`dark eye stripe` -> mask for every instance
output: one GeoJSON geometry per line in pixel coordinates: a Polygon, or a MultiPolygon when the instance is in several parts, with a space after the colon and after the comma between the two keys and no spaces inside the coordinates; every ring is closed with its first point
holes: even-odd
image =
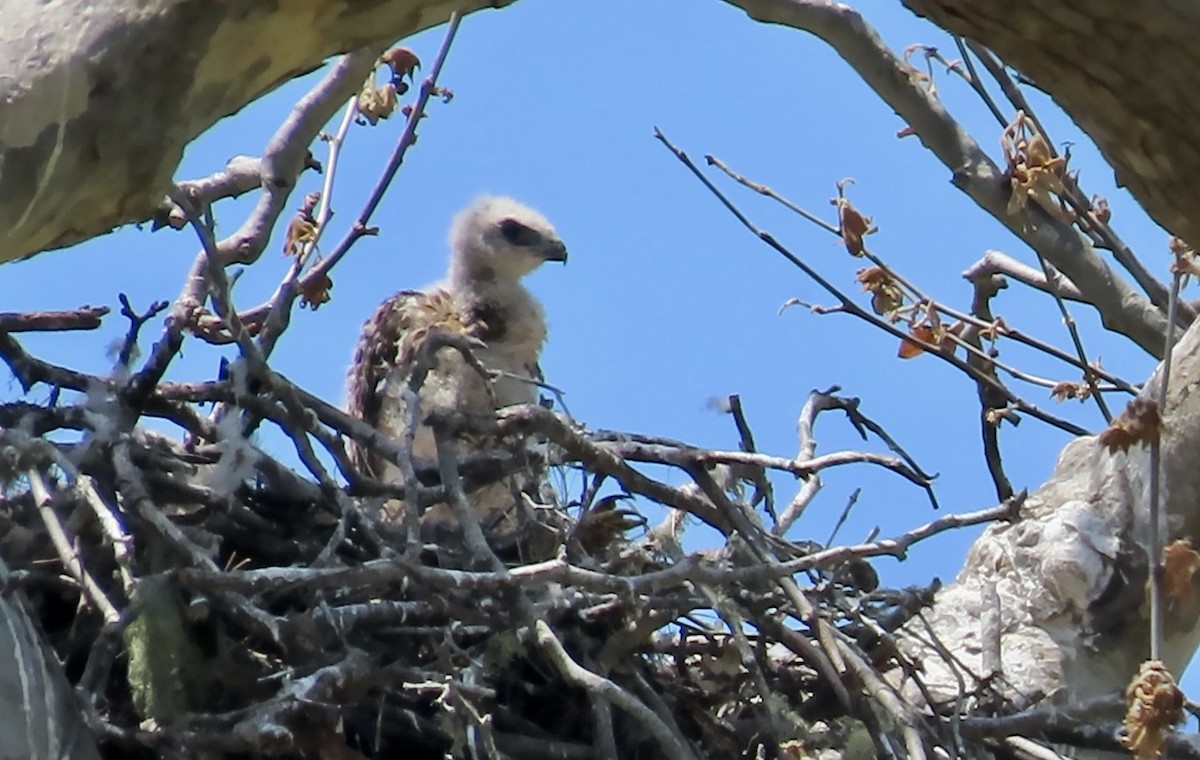
{"type": "Polygon", "coordinates": [[[515,246],[530,247],[540,245],[542,238],[539,233],[513,219],[504,219],[499,226],[501,234],[508,243],[515,246]]]}

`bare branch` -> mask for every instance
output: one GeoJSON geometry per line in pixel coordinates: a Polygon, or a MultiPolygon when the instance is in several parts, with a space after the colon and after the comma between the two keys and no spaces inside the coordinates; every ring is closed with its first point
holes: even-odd
{"type": "Polygon", "coordinates": [[[781,24],[812,33],[832,46],[885,102],[889,104],[938,159],[953,172],[953,182],[986,211],[1042,255],[1071,280],[1097,309],[1106,328],[1127,336],[1151,355],[1161,358],[1161,337],[1165,331],[1165,314],[1116,275],[1083,238],[1069,225],[1050,217],[1032,203],[1016,214],[1009,214],[1010,187],[1001,170],[912,73],[912,69],[895,55],[856,11],[846,6],[800,0],[725,0],[759,21],[781,24]]]}
{"type": "Polygon", "coordinates": [[[625,711],[636,719],[654,736],[665,756],[677,760],[685,760],[694,757],[683,738],[677,735],[643,704],[625,690],[612,681],[589,671],[573,660],[545,621],[538,620],[535,624],[537,642],[545,654],[565,678],[579,687],[594,693],[625,711]]]}
{"type": "Polygon", "coordinates": [[[0,332],[10,333],[40,331],[93,330],[100,326],[102,318],[112,310],[108,307],[85,306],[71,311],[50,311],[17,313],[9,312],[0,312],[0,332]]]}

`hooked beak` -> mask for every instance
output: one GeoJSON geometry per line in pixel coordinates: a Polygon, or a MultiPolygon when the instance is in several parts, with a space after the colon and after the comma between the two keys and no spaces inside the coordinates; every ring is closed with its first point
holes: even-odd
{"type": "Polygon", "coordinates": [[[558,239],[547,243],[543,249],[542,253],[544,260],[566,263],[568,258],[568,253],[564,243],[558,239]]]}

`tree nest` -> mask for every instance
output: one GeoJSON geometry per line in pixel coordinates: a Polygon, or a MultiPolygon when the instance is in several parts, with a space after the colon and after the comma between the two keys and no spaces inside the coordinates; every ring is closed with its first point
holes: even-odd
{"type": "MultiPolygon", "coordinates": [[[[503,409],[491,420],[433,419],[439,434],[489,440],[488,450],[456,464],[457,479],[440,482],[438,463],[409,461],[416,482],[398,486],[370,480],[350,468],[342,445],[346,436],[393,462],[404,455],[402,443],[389,440],[269,371],[231,367],[223,379],[192,384],[156,381],[153,354],[144,368],[100,378],[38,360],[24,351],[11,332],[45,315],[9,315],[0,351],[27,390],[42,382],[54,388],[46,402],[0,405],[0,443],[7,489],[3,512],[7,589],[24,601],[81,697],[90,727],[108,756],[429,756],[591,757],[802,756],[835,745],[872,754],[899,737],[903,725],[887,717],[884,672],[904,663],[890,634],[931,599],[931,590],[884,591],[864,557],[903,553],[912,542],[939,530],[1002,516],[1005,509],[939,521],[896,541],[831,548],[783,539],[822,464],[810,455],[778,457],[757,453],[735,396],[728,407],[743,434],[739,451],[713,451],[644,435],[593,431],[541,405],[503,409]],[[379,516],[386,501],[469,504],[471,491],[530,469],[562,477],[535,496],[515,494],[513,512],[501,522],[451,529],[435,544],[379,516]],[[248,434],[266,421],[287,432],[310,471],[302,475],[255,446],[248,434]],[[790,474],[802,488],[792,504],[776,516],[769,470],[790,474]],[[715,547],[686,553],[681,546],[685,526],[699,521],[714,529],[715,547]],[[667,465],[687,472],[693,482],[679,488],[634,469],[637,463],[667,465]],[[176,439],[144,428],[166,419],[184,429],[176,439]],[[461,538],[472,529],[487,537],[483,548],[461,538]],[[773,528],[758,518],[766,506],[773,528]]],[[[830,393],[813,393],[801,419],[805,430],[822,410],[840,409],[862,426],[856,401],[830,393]]],[[[925,486],[929,480],[905,456],[870,458],[925,486]]],[[[143,321],[126,306],[132,345],[143,321]]]]}

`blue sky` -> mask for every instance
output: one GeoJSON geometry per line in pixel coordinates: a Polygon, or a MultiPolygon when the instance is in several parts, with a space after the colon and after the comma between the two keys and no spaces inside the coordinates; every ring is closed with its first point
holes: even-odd
{"type": "MultiPolygon", "coordinates": [[[[676,0],[524,0],[506,9],[466,17],[440,81],[456,95],[450,104],[435,103],[376,217],[381,235],[362,240],[334,272],[333,300],[316,311],[298,312],[275,354],[274,367],[316,394],[340,401],[345,370],[361,321],[391,292],[436,281],[445,269],[445,232],[452,213],[480,192],[508,193],[541,210],[554,222],[571,252],[570,264],[540,269],[529,282],[550,315],[551,333],[542,364],[550,381],[565,389],[570,412],[591,426],[669,436],[712,447],[737,448],[732,420],[708,409],[709,398],[739,392],[762,450],[789,456],[796,452],[794,421],[810,390],[839,384],[933,473],[943,509],[965,511],[993,505],[995,495],[982,460],[975,389],[968,380],[930,357],[899,361],[894,340],[846,316],[777,310],[789,298],[832,304],[802,273],[746,232],[651,135],[656,125],[697,160],[709,152],[833,222],[835,182],[853,176],[850,198],[880,226],[870,247],[929,293],[967,311],[971,292],[959,274],[990,248],[1036,263],[1021,243],[951,186],[949,172],[913,139],[896,138],[903,124],[822,41],[794,30],[759,25],[725,3],[676,0]]],[[[175,296],[196,251],[195,235],[129,227],[84,245],[2,267],[6,310],[67,308],[87,303],[114,305],[123,290],[138,307],[175,296]]],[[[859,541],[874,526],[891,535],[936,517],[922,492],[891,474],[863,466],[828,472],[823,492],[792,535],[824,541],[853,488],[864,490],[839,538],[859,541]]],[[[1032,98],[1056,143],[1070,140],[1083,185],[1112,202],[1114,226],[1156,272],[1167,273],[1166,235],[1120,190],[1084,134],[1042,97],[1032,98]]],[[[294,82],[214,127],[188,149],[178,179],[206,176],[235,154],[258,154],[291,105],[319,74],[294,82]]],[[[853,272],[864,265],[827,233],[715,174],[714,178],[758,223],[848,291],[857,291],[853,272]]],[[[334,193],[335,219],[325,242],[337,240],[370,191],[403,125],[398,118],[351,132],[334,193]]],[[[1029,419],[1001,434],[1008,475],[1016,488],[1035,487],[1048,475],[1067,435],[1029,419]]],[[[974,531],[960,531],[917,546],[907,562],[878,561],[885,583],[901,585],[955,575],[974,531]]],[[[40,356],[96,372],[112,364],[104,349],[124,333],[125,323],[110,315],[101,333],[23,339],[40,356]]],[[[1013,286],[993,304],[1009,323],[1068,350],[1071,345],[1051,300],[1013,286]]],[[[864,2],[859,5],[895,50],[920,41],[956,57],[950,38],[893,3],[864,2]]],[[[1092,312],[1074,306],[1090,355],[1136,383],[1149,374],[1153,361],[1122,338],[1103,333],[1092,312]]],[[[949,108],[999,161],[999,128],[963,83],[940,72],[938,90],[949,108]]],[[[278,239],[236,285],[236,302],[248,308],[268,297],[287,267],[278,239]]],[[[194,380],[215,377],[218,352],[192,341],[169,376],[194,380]]],[[[830,414],[817,425],[819,452],[862,446],[844,421],[830,414]]],[[[1039,374],[1075,380],[1076,374],[1002,342],[1002,358],[1039,374]]],[[[215,207],[220,231],[235,230],[251,203],[226,201],[215,207]]],[[[1094,406],[1071,402],[1055,410],[1094,430],[1102,425],[1094,406]]],[[[429,65],[443,34],[434,29],[405,42],[429,65]]],[[[1038,405],[1055,407],[1045,390],[1014,384],[1013,389],[1038,405]]],[[[320,188],[321,177],[309,174],[296,195],[320,188]]],[[[272,431],[263,432],[263,445],[287,452],[272,431]]],[[[789,499],[795,484],[779,479],[779,499],[789,499]]],[[[158,335],[156,327],[143,335],[143,349],[158,335]]]]}

